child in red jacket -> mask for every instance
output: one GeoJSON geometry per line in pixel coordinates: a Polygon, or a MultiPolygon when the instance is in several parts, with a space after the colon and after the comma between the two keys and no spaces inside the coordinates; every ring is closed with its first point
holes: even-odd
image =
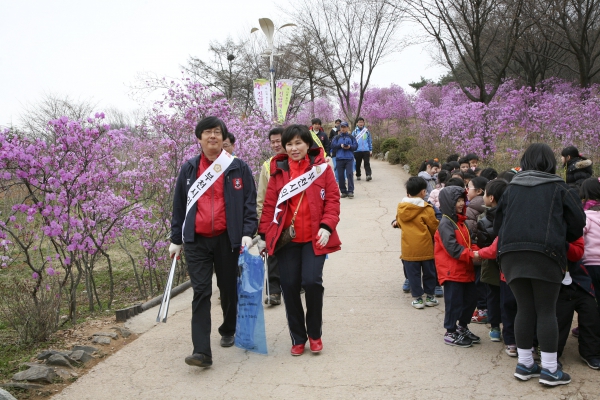
{"type": "Polygon", "coordinates": [[[445,344],[462,347],[470,347],[474,343],[480,343],[480,338],[467,329],[476,306],[477,294],[475,283],[475,274],[473,264],[474,253],[470,233],[464,222],[466,218],[465,213],[466,209],[465,202],[466,194],[465,189],[457,186],[448,186],[439,194],[440,209],[443,214],[438,230],[435,235],[435,259],[439,282],[444,286],[444,293],[445,311],[444,326],[446,330],[444,337],[445,344]]]}

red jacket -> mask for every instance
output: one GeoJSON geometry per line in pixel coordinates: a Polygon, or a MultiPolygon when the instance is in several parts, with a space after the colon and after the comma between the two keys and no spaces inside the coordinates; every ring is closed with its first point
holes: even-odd
{"type": "MultiPolygon", "coordinates": [[[[197,204],[195,220],[195,233],[207,237],[212,237],[217,236],[226,231],[227,227],[224,188],[224,175],[223,173],[206,192],[198,199],[197,204]]],[[[202,154],[200,158],[198,171],[196,178],[200,177],[203,172],[213,164],[202,154]]]]}
{"type": "MultiPolygon", "coordinates": [[[[339,190],[332,170],[329,165],[324,173],[307,188],[302,202],[310,209],[310,228],[312,232],[311,238],[315,255],[322,255],[341,250],[341,242],[337,233],[336,228],[339,221],[340,207],[340,199],[339,190]],[[317,247],[317,235],[320,227],[332,232],[327,245],[323,248],[317,247]]],[[[271,165],[271,177],[269,181],[258,231],[266,242],[268,254],[273,255],[276,243],[281,234],[289,214],[295,211],[285,202],[278,207],[284,211],[277,214],[277,223],[273,222],[275,206],[281,189],[290,181],[290,174],[287,154],[280,154],[272,158],[271,165]]],[[[325,163],[322,147],[313,146],[308,153],[310,162],[306,167],[305,173],[315,164],[325,163]]],[[[298,216],[295,224],[298,225],[298,216]]]]}
{"type": "Polygon", "coordinates": [[[440,205],[443,216],[434,237],[435,244],[434,249],[436,267],[439,283],[442,284],[446,281],[463,282],[475,282],[475,273],[473,265],[473,249],[477,247],[470,243],[470,234],[465,222],[467,218],[464,214],[466,210],[466,205],[463,210],[463,214],[457,214],[455,210],[455,206],[459,198],[466,196],[463,188],[456,186],[444,187],[440,194],[440,205]]]}

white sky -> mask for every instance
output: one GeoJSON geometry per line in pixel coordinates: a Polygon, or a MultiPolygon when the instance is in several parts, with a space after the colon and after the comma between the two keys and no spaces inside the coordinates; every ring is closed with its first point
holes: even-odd
{"type": "MultiPolygon", "coordinates": [[[[16,124],[25,105],[36,102],[46,93],[69,96],[75,99],[90,99],[99,104],[98,108],[115,107],[127,112],[138,108],[136,102],[130,98],[130,87],[139,73],[149,72],[161,76],[179,76],[180,67],[191,55],[202,57],[208,54],[210,40],[223,40],[229,35],[235,38],[253,26],[258,26],[258,17],[270,17],[277,26],[285,22],[277,20],[278,10],[274,0],[106,0],[93,2],[78,0],[0,0],[0,127],[16,124]]],[[[419,80],[421,75],[435,80],[444,73],[444,69],[433,65],[427,52],[416,45],[389,58],[374,70],[373,85],[384,86],[395,83],[411,90],[406,84],[419,80]]]]}

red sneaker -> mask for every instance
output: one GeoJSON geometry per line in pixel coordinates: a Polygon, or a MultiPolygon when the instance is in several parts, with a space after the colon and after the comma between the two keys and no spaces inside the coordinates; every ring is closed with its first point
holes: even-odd
{"type": "Polygon", "coordinates": [[[310,348],[311,352],[316,353],[318,353],[322,351],[323,347],[322,341],[320,338],[314,340],[309,337],[310,348]]]}
{"type": "Polygon", "coordinates": [[[294,356],[299,356],[303,354],[304,353],[305,345],[306,344],[301,344],[297,345],[293,345],[291,349],[291,354],[294,356]]]}

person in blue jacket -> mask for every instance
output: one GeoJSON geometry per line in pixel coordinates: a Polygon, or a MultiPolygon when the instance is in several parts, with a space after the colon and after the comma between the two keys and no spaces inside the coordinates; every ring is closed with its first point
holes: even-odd
{"type": "Polygon", "coordinates": [[[349,133],[349,126],[348,122],[342,122],[340,126],[341,132],[334,137],[331,147],[335,152],[337,161],[336,164],[336,172],[341,193],[341,198],[354,198],[354,191],[353,170],[354,156],[353,152],[357,149],[358,145],[355,137],[349,133]],[[346,189],[346,176],[348,179],[348,186],[346,189]]]}
{"type": "Polygon", "coordinates": [[[366,180],[369,181],[372,179],[372,173],[370,165],[370,158],[372,155],[372,139],[371,134],[365,125],[364,117],[359,117],[357,121],[357,125],[352,135],[356,138],[358,146],[354,153],[354,157],[356,161],[356,176],[357,180],[361,180],[361,165],[363,161],[366,174],[366,180]]]}

